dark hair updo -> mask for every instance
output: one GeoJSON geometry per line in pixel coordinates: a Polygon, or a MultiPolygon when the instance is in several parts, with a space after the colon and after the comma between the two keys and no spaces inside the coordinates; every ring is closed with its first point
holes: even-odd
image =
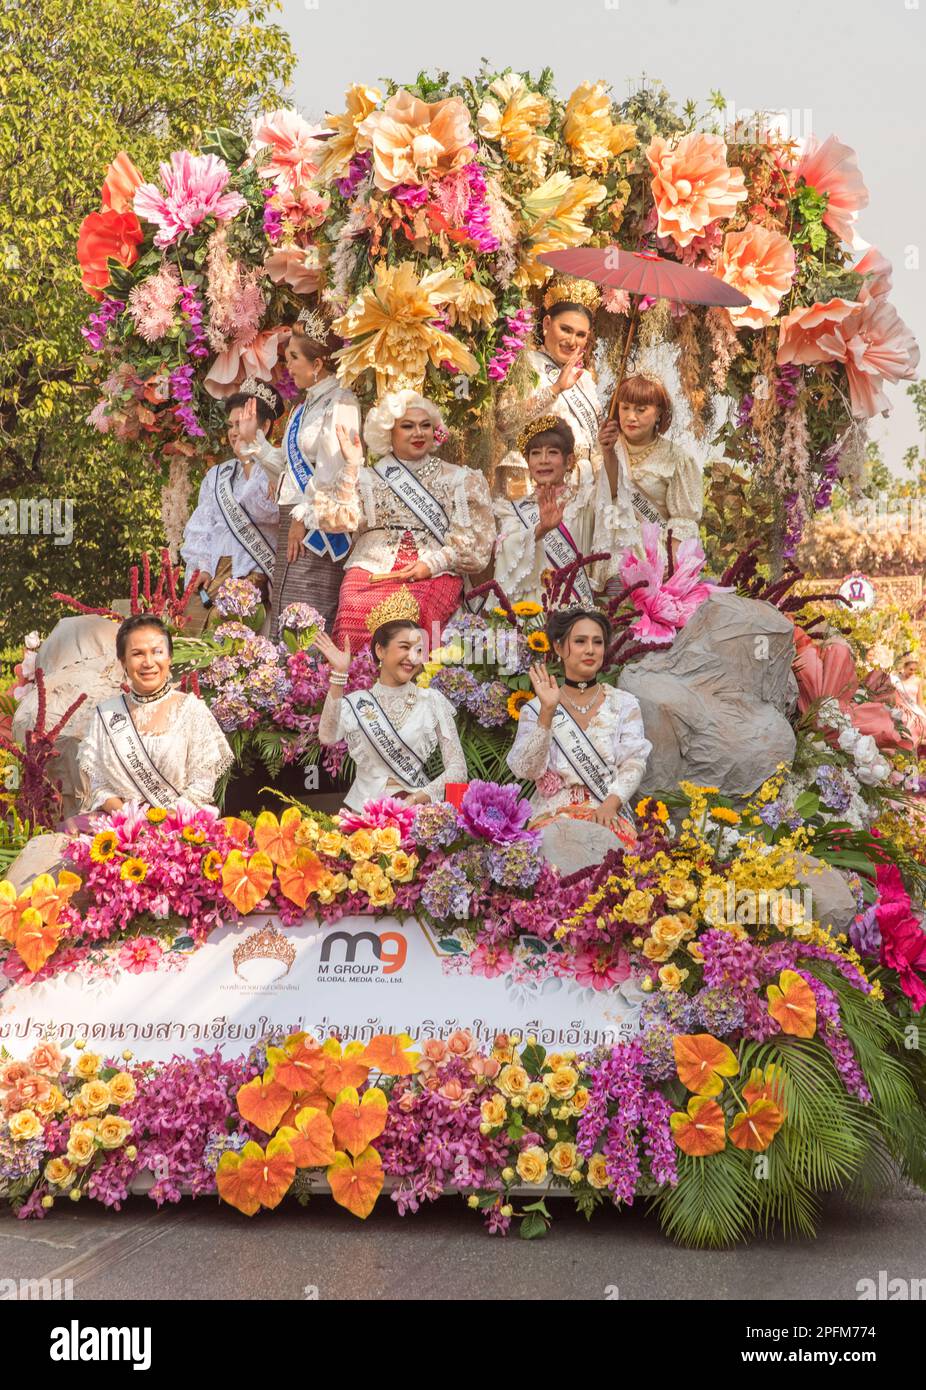
{"type": "Polygon", "coordinates": [[[305,333],[299,323],[292,327],[290,342],[306,360],[312,362],[321,361],[326,370],[331,371],[335,370],[336,364],[334,356],[337,351],[344,346],[344,340],[330,330],[323,341],[305,333]]]}
{"type": "Polygon", "coordinates": [[[371,650],[375,659],[377,647],[385,649],[394,638],[402,631],[407,629],[415,631],[422,631],[420,624],[409,619],[394,619],[381,624],[374,631],[371,638],[371,650]]]}
{"type": "Polygon", "coordinates": [[[579,303],[568,301],[558,301],[545,310],[545,315],[554,320],[564,312],[575,312],[583,314],[587,320],[591,331],[594,324],[594,315],[588,307],[579,303]]]}
{"type": "Polygon", "coordinates": [[[277,392],[273,391],[276,404],[275,409],[262,398],[243,392],[236,392],[225,401],[226,416],[230,416],[233,409],[244,406],[251,400],[255,400],[258,419],[262,427],[271,427],[282,411],[282,399],[277,392]]]}
{"type": "Polygon", "coordinates": [[[575,625],[582,620],[589,620],[598,624],[602,632],[606,649],[611,641],[612,632],[610,622],[604,613],[596,609],[571,608],[553,611],[545,623],[545,632],[551,644],[561,644],[566,641],[575,625]]]}
{"type": "Polygon", "coordinates": [[[149,628],[157,631],[166,639],[169,656],[173,656],[173,644],[171,634],[161,618],[151,613],[138,613],[124,620],[119,626],[116,637],[116,654],[120,662],[124,662],[126,648],[131,635],[141,629],[149,628]]]}

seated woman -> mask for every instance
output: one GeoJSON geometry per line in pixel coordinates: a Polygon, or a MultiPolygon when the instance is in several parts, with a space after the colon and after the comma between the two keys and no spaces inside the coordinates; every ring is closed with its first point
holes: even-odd
{"type": "MultiPolygon", "coordinates": [[[[575,459],[573,431],[557,415],[543,415],[524,428],[517,444],[526,461],[533,492],[522,500],[500,499],[494,504],[498,534],[495,555],[495,578],[510,600],[542,602],[544,570],[563,568],[580,556],[611,549],[611,543],[634,544],[636,527],[629,527],[619,538],[603,537],[598,521],[612,500],[604,468],[596,479],[588,458],[575,459]]],[[[577,574],[573,589],[579,603],[594,607],[593,576],[583,566],[577,574]]],[[[594,566],[595,576],[602,566],[594,566]]]]}
{"type": "Polygon", "coordinates": [[[273,572],[278,528],[275,473],[255,464],[242,434],[251,428],[269,429],[280,413],[283,400],[269,384],[250,378],[227,400],[228,440],[234,457],[208,470],[200,486],[198,503],[186,524],[180,552],[188,578],[197,569],[201,577],[185,611],[184,632],[199,637],[212,621],[219,621],[213,603],[216,592],[228,578],[248,578],[260,589],[266,603],[273,572]]]}
{"type": "MultiPolygon", "coordinates": [[[[672,421],[672,407],[666,388],[659,378],[641,372],[623,379],[617,391],[618,415],[602,427],[601,438],[604,464],[615,489],[619,476],[629,480],[632,504],[640,521],[655,522],[665,532],[672,530],[673,552],[682,541],[697,536],[703,508],[703,480],[700,465],[680,448],[665,437],[672,421]]],[[[610,515],[604,518],[605,526],[611,528],[624,518],[610,515]]],[[[612,551],[611,574],[616,576],[618,565],[616,555],[612,551]]]]}
{"type": "Polygon", "coordinates": [[[506,760],[516,778],[534,781],[536,789],[532,802],[539,816],[534,824],[545,824],[562,814],[610,826],[626,844],[634,840],[634,831],[624,809],[642,779],[651,745],[645,736],[640,706],[633,695],[597,681],[610,638],[610,625],[602,613],[577,607],[552,613],[546,627],[547,635],[564,668],[565,678],[562,687],[541,663],[532,667],[529,675],[537,696],[521,707],[516,738],[506,760]]]}
{"type": "Polygon", "coordinates": [[[336,644],[351,643],[355,651],[369,639],[368,616],[386,598],[408,588],[419,605],[421,623],[432,645],[439,645],[441,630],[460,604],[464,575],[478,574],[489,561],[496,532],[486,478],[476,470],[442,461],[436,454],[435,430],[444,426],[438,409],[431,401],[408,389],[388,395],[367,415],[363,435],[378,463],[366,468],[358,434],[338,425],[337,434],[346,465],[334,481],[318,479],[315,488],[315,522],[321,528],[352,533],[355,541],[346,563],[333,637],[336,644]]]}
{"type": "Polygon", "coordinates": [[[926,699],[919,674],[918,661],[914,652],[910,651],[903,654],[897,662],[897,669],[889,676],[897,694],[896,705],[914,748],[919,749],[926,741],[926,699]]]}
{"type": "Polygon", "coordinates": [[[78,762],[90,788],[83,810],[112,812],[128,801],[147,802],[150,806],[173,807],[181,798],[201,807],[212,804],[216,784],[235,759],[216,720],[202,700],[171,685],[172,637],[161,620],[154,615],[141,613],[124,620],[116,635],[116,651],[131,689],[98,705],[95,716],[78,752],[78,762]]]}
{"type": "Polygon", "coordinates": [[[345,799],[345,806],[359,811],[367,800],[390,796],[415,804],[442,800],[445,783],[467,781],[466,762],[457,732],[453,705],[436,690],[417,686],[414,679],[421,669],[423,635],[418,622],[417,605],[407,589],[381,603],[371,614],[372,650],[379,664],[379,677],[371,689],[344,694],[351,654],[349,638],[342,651],[323,633],[316,638],[316,644],[331,667],[330,685],[322,710],[318,738],[323,746],[344,740],[358,771],[345,799]],[[439,747],[444,769],[437,778],[429,779],[425,767],[433,751],[439,747]]]}
{"type": "Polygon", "coordinates": [[[275,561],[269,634],[276,638],[280,613],[293,602],[307,602],[322,614],[329,628],[334,621],[350,538],[342,533],[328,534],[316,528],[313,502],[316,483],[334,483],[345,464],[336,433],[338,425],[359,432],[361,413],[356,396],[337,382],[332,354],[343,344],[316,310],[303,310],[285,348],[286,366],[296,386],[306,394],[288,418],[281,449],[273,447],[252,420],[243,422],[246,445],[265,467],[279,474],[277,497],[279,508],[279,537],[275,561]]]}

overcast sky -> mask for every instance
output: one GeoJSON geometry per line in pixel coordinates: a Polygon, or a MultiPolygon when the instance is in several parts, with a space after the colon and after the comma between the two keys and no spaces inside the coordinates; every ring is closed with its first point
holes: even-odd
{"type": "MultiPolygon", "coordinates": [[[[559,92],[566,96],[580,80],[605,78],[619,99],[642,73],[661,80],[678,103],[691,96],[703,107],[712,89],[721,90],[732,108],[791,111],[803,135],[806,126],[822,139],[831,133],[856,150],[871,200],[857,223],[860,236],[888,256],[894,267],[893,301],[926,351],[926,300],[919,261],[926,218],[923,99],[926,82],[926,0],[637,0],[359,0],[283,0],[284,20],[300,59],[291,99],[311,119],[341,109],[346,86],[387,77],[411,82],[421,68],[449,70],[452,76],[475,74],[482,58],[538,74],[544,65],[553,67],[559,92]]],[[[870,428],[895,470],[907,445],[918,441],[914,411],[901,385],[887,388],[894,410],[889,420],[876,419],[870,428]]]]}

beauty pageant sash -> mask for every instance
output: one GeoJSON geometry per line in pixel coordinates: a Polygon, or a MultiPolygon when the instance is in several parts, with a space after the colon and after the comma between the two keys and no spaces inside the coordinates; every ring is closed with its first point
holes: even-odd
{"type": "Polygon", "coordinates": [[[239,464],[237,460],[232,460],[217,466],[214,489],[216,502],[229,529],[254,562],[269,579],[272,575],[275,555],[274,550],[243,506],[234,495],[233,484],[239,464]]]}
{"type": "MultiPolygon", "coordinates": [[[[545,555],[554,569],[561,569],[574,564],[580,553],[567,528],[562,524],[545,535],[542,542],[545,555]]],[[[525,528],[533,535],[539,520],[539,505],[535,499],[531,498],[512,502],[513,509],[525,528]]],[[[585,567],[581,566],[576,572],[573,583],[574,590],[581,603],[594,606],[594,594],[585,567]]]]}
{"type": "MultiPolygon", "coordinates": [[[[284,438],[284,452],[289,473],[298,490],[304,495],[314,475],[314,467],[301,451],[298,441],[298,437],[305,412],[308,411],[307,421],[324,412],[329,402],[327,391],[311,403],[304,402],[292,412],[286,427],[284,438]]],[[[330,533],[315,529],[306,535],[302,545],[318,557],[329,556],[334,560],[344,560],[351,547],[351,538],[343,533],[330,533]]]]}
{"type": "Polygon", "coordinates": [[[113,750],[123,770],[136,789],[141,799],[153,807],[173,807],[182,794],[165,779],[151,759],[137,731],[124,695],[119,694],[98,705],[97,711],[113,750]]]}
{"type": "Polygon", "coordinates": [[[586,787],[602,803],[610,794],[609,789],[614,773],[600,756],[587,736],[566,708],[561,703],[554,713],[551,732],[552,739],[586,787]]]}
{"type": "Polygon", "coordinates": [[[350,707],[360,729],[364,733],[378,755],[394,773],[398,781],[411,790],[420,790],[429,783],[422,760],[403,740],[379,703],[370,691],[356,691],[342,697],[350,707]]]}
{"type": "Polygon", "coordinates": [[[442,505],[429,491],[415,474],[400,460],[394,455],[388,455],[373,465],[376,473],[397,497],[439,542],[443,543],[450,526],[450,520],[442,505]]]}
{"type": "MultiPolygon", "coordinates": [[[[600,409],[577,382],[575,385],[560,393],[559,398],[564,404],[588,441],[589,450],[595,445],[600,425],[600,409]]],[[[558,378],[563,367],[543,352],[542,357],[542,371],[548,384],[552,385],[558,378]]]]}

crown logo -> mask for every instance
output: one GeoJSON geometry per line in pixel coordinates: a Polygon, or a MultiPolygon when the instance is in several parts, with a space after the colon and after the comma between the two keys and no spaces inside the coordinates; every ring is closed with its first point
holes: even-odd
{"type": "Polygon", "coordinates": [[[305,335],[320,343],[324,344],[329,334],[329,327],[321,313],[317,310],[312,308],[302,308],[297,317],[297,324],[301,324],[305,335]]]}
{"type": "Polygon", "coordinates": [[[556,304],[563,302],[578,303],[593,313],[599,308],[601,300],[600,290],[593,282],[566,276],[554,276],[543,297],[543,307],[548,310],[556,304]]]}
{"type": "Polygon", "coordinates": [[[254,397],[263,401],[276,413],[278,406],[278,397],[276,391],[270,386],[250,376],[244,380],[239,388],[239,393],[254,397]]]}
{"type": "Polygon", "coordinates": [[[390,621],[401,620],[418,623],[420,616],[420,607],[410,590],[403,586],[372,609],[368,617],[367,626],[371,634],[380,626],[390,621]]]}
{"type": "Polygon", "coordinates": [[[249,967],[252,962],[259,960],[267,960],[279,962],[284,968],[273,977],[278,978],[287,975],[296,957],[296,947],[279,930],[271,926],[265,926],[240,942],[234,949],[232,958],[235,974],[248,981],[251,972],[249,967]]]}
{"type": "Polygon", "coordinates": [[[536,418],[528,423],[519,435],[517,441],[518,451],[522,456],[526,456],[530,442],[536,436],[546,431],[561,426],[563,422],[560,417],[551,413],[536,418]]]}

